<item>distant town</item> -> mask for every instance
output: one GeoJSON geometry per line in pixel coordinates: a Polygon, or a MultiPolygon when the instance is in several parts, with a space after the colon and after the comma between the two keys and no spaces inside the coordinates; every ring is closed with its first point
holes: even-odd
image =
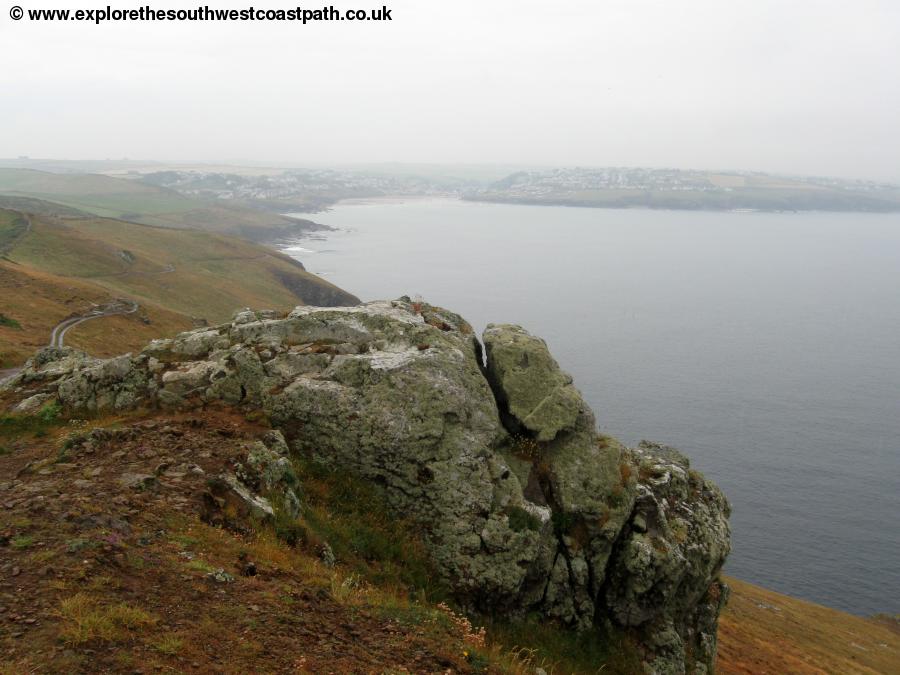
{"type": "Polygon", "coordinates": [[[603,207],[638,207],[692,209],[722,209],[885,211],[900,211],[900,187],[880,182],[819,177],[778,176],[764,173],[740,171],[715,172],[672,169],[630,168],[580,168],[576,167],[514,172],[499,180],[487,181],[449,174],[436,176],[329,169],[291,169],[259,175],[193,170],[167,170],[137,175],[138,180],[193,196],[237,201],[265,210],[315,212],[344,199],[387,197],[452,197],[475,201],[603,207]]]}
{"type": "Polygon", "coordinates": [[[56,174],[79,173],[105,174],[173,191],[187,197],[227,203],[275,214],[316,213],[346,199],[436,197],[500,203],[615,208],[648,208],[694,210],[726,210],[900,212],[900,185],[877,181],[814,176],[781,175],[741,170],[714,171],[667,168],[599,167],[542,168],[490,165],[377,164],[345,167],[281,168],[255,164],[225,164],[144,162],[128,159],[83,161],[47,160],[24,158],[0,160],[0,167],[44,171],[56,174]]]}

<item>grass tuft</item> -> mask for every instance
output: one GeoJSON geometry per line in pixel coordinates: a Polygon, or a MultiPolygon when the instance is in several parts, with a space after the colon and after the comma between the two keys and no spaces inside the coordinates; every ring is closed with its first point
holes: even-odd
{"type": "Polygon", "coordinates": [[[153,645],[155,649],[161,653],[169,656],[173,656],[180,653],[184,644],[183,638],[176,633],[167,633],[159,638],[153,645]]]}
{"type": "Polygon", "coordinates": [[[23,550],[29,548],[34,542],[34,537],[29,535],[20,535],[13,537],[10,541],[10,543],[14,549],[19,550],[23,550]]]}
{"type": "Polygon", "coordinates": [[[156,624],[156,619],[143,610],[124,603],[103,606],[95,599],[83,593],[78,593],[61,601],[59,614],[63,621],[60,637],[69,645],[80,645],[95,641],[116,641],[127,637],[129,632],[156,624]]]}

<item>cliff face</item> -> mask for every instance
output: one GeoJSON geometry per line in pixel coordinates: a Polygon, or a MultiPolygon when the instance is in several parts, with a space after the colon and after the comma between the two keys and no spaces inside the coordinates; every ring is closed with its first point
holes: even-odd
{"type": "MultiPolygon", "coordinates": [[[[645,442],[633,449],[597,433],[594,417],[567,374],[561,371],[542,340],[515,326],[490,326],[485,333],[486,361],[471,328],[455,313],[403,300],[337,308],[298,307],[284,319],[269,313],[239,312],[230,323],[152,342],[138,355],[99,361],[70,350],[44,350],[4,389],[17,392],[20,410],[33,409],[55,399],[73,411],[103,412],[153,406],[177,411],[217,403],[263,411],[287,441],[290,451],[351,472],[381,487],[392,508],[420,525],[434,563],[464,608],[518,616],[536,612],[578,630],[607,621],[632,633],[640,643],[651,672],[709,672],[714,668],[717,618],[728,592],[718,574],[730,549],[729,506],[718,488],[689,467],[688,460],[674,449],[645,442]]],[[[258,517],[266,517],[272,505],[254,493],[260,481],[225,475],[210,484],[212,506],[231,500],[258,517]]],[[[269,491],[284,483],[284,503],[296,512],[303,508],[290,488],[293,478],[280,474],[278,455],[259,447],[260,475],[270,475],[269,491]]]]}

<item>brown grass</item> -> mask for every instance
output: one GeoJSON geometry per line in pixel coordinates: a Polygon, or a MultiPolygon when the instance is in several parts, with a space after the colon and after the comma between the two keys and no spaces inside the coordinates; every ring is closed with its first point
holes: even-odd
{"type": "Polygon", "coordinates": [[[889,627],[874,620],[855,616],[822,606],[783,595],[729,577],[726,582],[732,587],[731,599],[720,621],[718,671],[726,675],[754,675],[792,673],[800,675],[830,673],[846,675],[857,674],[883,674],[900,672],[900,636],[889,627]]]}
{"type": "Polygon", "coordinates": [[[61,601],[59,614],[63,622],[60,631],[60,637],[69,645],[80,645],[95,641],[110,641],[119,640],[126,636],[128,632],[156,624],[156,619],[146,612],[134,606],[124,603],[104,605],[97,599],[82,593],[78,593],[61,601]]]}

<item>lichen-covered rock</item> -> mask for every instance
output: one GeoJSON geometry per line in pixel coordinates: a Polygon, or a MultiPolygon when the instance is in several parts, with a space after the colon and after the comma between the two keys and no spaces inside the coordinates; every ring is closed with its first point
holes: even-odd
{"type": "Polygon", "coordinates": [[[43,393],[39,393],[28,397],[20,402],[13,408],[13,412],[19,414],[32,414],[39,410],[42,406],[53,398],[54,398],[51,394],[43,393]]]}
{"type": "Polygon", "coordinates": [[[255,493],[234,474],[225,473],[207,479],[207,489],[201,496],[203,504],[201,516],[205,522],[239,531],[244,529],[246,521],[253,520],[263,522],[271,521],[275,514],[271,503],[265,498],[255,493]]]}
{"type": "Polygon", "coordinates": [[[483,336],[487,355],[487,372],[501,404],[521,427],[540,441],[552,441],[560,431],[573,428],[586,407],[579,392],[574,388],[571,377],[560,369],[544,341],[531,335],[519,326],[489,324],[483,336]]]}
{"type": "Polygon", "coordinates": [[[72,350],[43,350],[2,390],[45,402],[55,397],[71,411],[103,412],[145,406],[187,409],[219,402],[263,413],[276,430],[248,448],[232,472],[207,479],[205,518],[228,526],[232,514],[266,520],[279,510],[291,515],[300,514],[302,495],[288,455],[295,452],[379,484],[394,511],[419,523],[437,570],[465,608],[517,616],[534,612],[581,630],[597,622],[611,622],[639,638],[652,672],[709,672],[714,667],[716,619],[728,593],[718,575],[730,547],[729,506],[718,488],[691,469],[683,456],[667,447],[646,443],[633,450],[597,433],[593,413],[541,340],[517,326],[491,325],[484,334],[487,359],[466,321],[451,312],[405,299],[338,308],[299,307],[281,319],[273,312],[239,311],[229,324],[195,329],[169,340],[155,340],[136,357],[96,360],[72,350]]]}
{"type": "Polygon", "coordinates": [[[673,661],[672,655],[694,654],[699,663],[708,663],[715,653],[715,620],[709,616],[717,616],[728,590],[717,579],[730,549],[729,504],[717,486],[689,467],[688,458],[668,446],[643,442],[629,456],[639,479],[634,513],[620,536],[610,565],[604,600],[610,613],[620,625],[638,627],[646,642],[660,639],[659,635],[670,635],[664,644],[656,645],[657,657],[673,661]]]}
{"type": "Polygon", "coordinates": [[[98,364],[98,360],[70,347],[59,348],[55,347],[46,347],[37,351],[33,357],[27,361],[19,373],[12,377],[2,381],[0,385],[0,392],[7,391],[14,391],[26,387],[33,389],[44,383],[49,383],[54,394],[60,380],[78,370],[98,364]]]}
{"type": "Polygon", "coordinates": [[[0,385],[0,393],[18,390],[28,390],[32,398],[38,394],[53,394],[63,404],[70,408],[89,412],[125,410],[150,402],[153,389],[144,358],[134,359],[128,354],[110,359],[96,359],[71,348],[48,348],[41,350],[29,360],[18,374],[0,385]]]}
{"type": "Polygon", "coordinates": [[[276,501],[278,507],[291,517],[299,517],[301,510],[301,494],[300,481],[288,456],[289,450],[283,435],[277,431],[271,431],[260,441],[252,444],[248,450],[245,461],[240,466],[237,473],[239,480],[255,491],[268,496],[270,501],[276,501]]]}
{"type": "Polygon", "coordinates": [[[101,361],[94,365],[77,370],[59,384],[58,395],[61,402],[70,408],[91,411],[115,411],[135,408],[143,401],[147,401],[151,393],[150,378],[143,363],[135,361],[129,354],[101,361]]]}
{"type": "Polygon", "coordinates": [[[613,440],[598,437],[593,414],[573,384],[571,376],[561,370],[550,354],[545,342],[517,326],[491,324],[484,333],[487,356],[486,374],[492,385],[507,425],[526,438],[518,444],[528,448],[528,496],[550,506],[554,515],[559,545],[543,604],[545,613],[584,629],[594,621],[597,598],[606,576],[606,567],[616,539],[631,512],[636,494],[635,481],[624,461],[624,447],[613,440]]]}

